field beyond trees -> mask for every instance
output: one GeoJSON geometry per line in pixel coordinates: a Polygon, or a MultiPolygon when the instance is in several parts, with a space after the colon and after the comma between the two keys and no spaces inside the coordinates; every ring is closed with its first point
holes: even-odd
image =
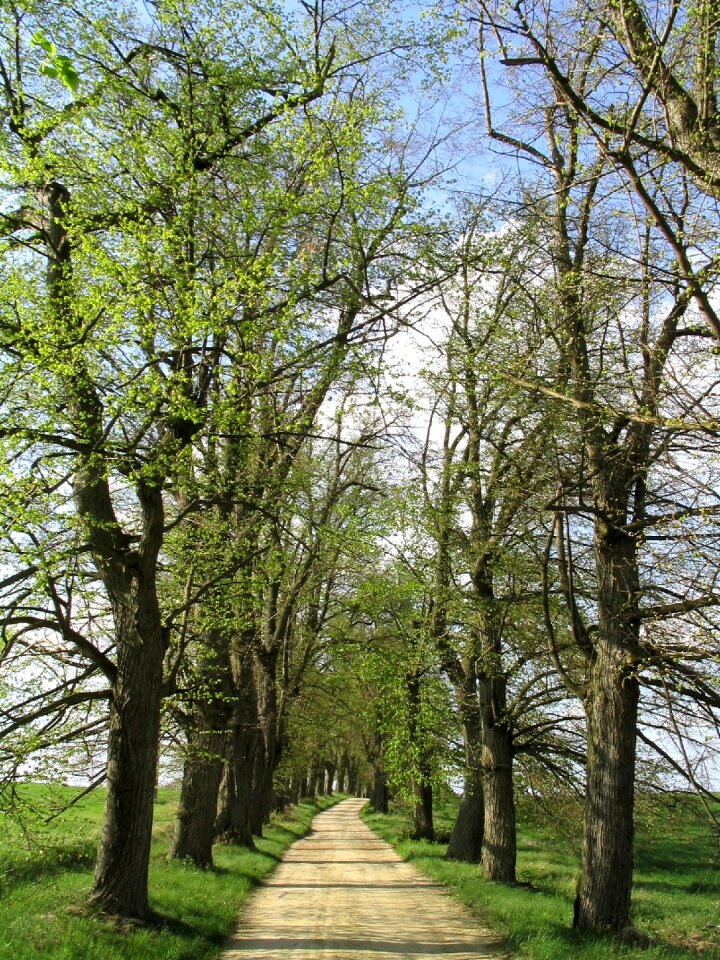
{"type": "Polygon", "coordinates": [[[637,802],[637,825],[633,903],[634,936],[623,942],[609,936],[581,936],[568,925],[580,867],[582,826],[582,805],[570,799],[545,810],[527,798],[519,803],[517,885],[511,886],[483,880],[479,866],[445,859],[446,839],[457,814],[457,798],[436,804],[437,843],[411,839],[412,813],[402,804],[391,806],[390,814],[382,815],[363,810],[363,820],[425,874],[447,885],[455,895],[481,918],[482,923],[508,939],[508,949],[520,960],[610,960],[617,957],[638,960],[684,960],[720,957],[720,877],[718,873],[718,847],[694,797],[687,794],[640,796],[637,802]]]}
{"type": "Polygon", "coordinates": [[[19,791],[21,819],[2,818],[0,836],[0,957],[21,960],[131,960],[209,960],[218,956],[233,928],[239,906],[277,862],[287,846],[306,833],[314,815],[337,801],[338,796],[303,802],[267,827],[254,852],[240,846],[216,845],[215,869],[203,871],[167,856],[175,824],[179,791],[161,787],[156,798],[151,863],[151,906],[158,916],[158,924],[148,927],[105,917],[86,910],[85,901],[92,879],[106,793],[100,788],[48,823],[46,819],[80,792],[76,789],[28,784],[19,791]]]}

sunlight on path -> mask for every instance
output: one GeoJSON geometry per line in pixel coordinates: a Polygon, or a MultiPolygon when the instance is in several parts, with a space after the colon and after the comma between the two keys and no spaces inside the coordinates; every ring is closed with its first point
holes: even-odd
{"type": "Polygon", "coordinates": [[[392,960],[398,958],[450,957],[454,960],[500,959],[502,946],[437,885],[400,859],[390,846],[379,839],[357,818],[365,800],[349,799],[315,817],[311,834],[293,845],[269,881],[251,898],[241,914],[238,930],[222,960],[392,960]]]}

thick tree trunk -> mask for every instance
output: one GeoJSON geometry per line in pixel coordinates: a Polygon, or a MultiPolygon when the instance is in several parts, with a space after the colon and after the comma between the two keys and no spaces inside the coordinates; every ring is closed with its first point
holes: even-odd
{"type": "Polygon", "coordinates": [[[190,733],[187,758],[185,762],[175,835],[170,857],[191,860],[200,868],[209,868],[213,866],[212,849],[215,838],[215,825],[219,790],[223,772],[224,756],[227,736],[225,731],[195,730],[190,733]]]}
{"type": "Polygon", "coordinates": [[[508,883],[515,883],[516,851],[516,826],[513,785],[513,748],[512,733],[506,713],[506,678],[498,673],[479,676],[478,683],[482,735],[481,760],[485,814],[482,861],[484,879],[508,883]]]}
{"type": "Polygon", "coordinates": [[[354,758],[350,763],[348,769],[347,792],[352,796],[358,795],[359,783],[358,785],[359,775],[359,762],[354,758]]]}
{"type": "Polygon", "coordinates": [[[332,796],[333,792],[336,767],[336,761],[330,761],[325,764],[326,780],[326,795],[332,796]]]}
{"type": "Polygon", "coordinates": [[[299,801],[301,795],[300,790],[300,781],[297,776],[293,776],[290,781],[288,788],[287,798],[290,805],[295,806],[299,801]]]}
{"type": "Polygon", "coordinates": [[[236,731],[230,741],[233,745],[225,766],[220,789],[218,809],[214,827],[216,839],[220,842],[255,849],[250,815],[251,805],[254,746],[254,736],[248,736],[246,731],[236,731]]]}
{"type": "Polygon", "coordinates": [[[309,796],[308,789],[308,779],[307,775],[303,775],[300,780],[299,787],[299,798],[305,798],[309,796]]]}
{"type": "Polygon", "coordinates": [[[216,838],[221,842],[254,848],[251,820],[250,816],[253,775],[256,752],[258,748],[257,717],[254,682],[251,658],[244,649],[233,653],[232,662],[234,696],[233,715],[215,825],[216,838]]]}
{"type": "Polygon", "coordinates": [[[339,792],[345,793],[349,792],[349,768],[350,764],[347,752],[343,752],[338,761],[337,788],[339,792]]]}
{"type": "Polygon", "coordinates": [[[196,701],[192,716],[192,725],[188,733],[188,741],[174,842],[170,854],[171,858],[190,859],[200,868],[212,868],[212,849],[216,834],[215,829],[219,790],[223,772],[231,722],[233,686],[226,641],[218,631],[211,631],[206,638],[206,656],[203,663],[199,663],[200,677],[199,688],[207,693],[207,697],[196,701]]]}
{"type": "Polygon", "coordinates": [[[428,782],[413,780],[411,786],[413,798],[413,828],[412,839],[419,839],[434,840],[435,835],[433,819],[433,800],[432,785],[428,782]]]}
{"type": "Polygon", "coordinates": [[[259,837],[271,811],[273,790],[273,776],[280,758],[280,751],[277,739],[277,703],[276,676],[278,655],[277,651],[255,650],[254,658],[257,700],[259,739],[253,779],[251,811],[251,821],[253,833],[259,837]]]}
{"type": "Polygon", "coordinates": [[[104,819],[94,879],[89,898],[91,905],[109,913],[146,920],[150,913],[148,901],[148,872],[156,779],[163,667],[165,643],[153,582],[144,589],[142,583],[135,579],[133,592],[122,600],[113,598],[118,655],[116,680],[111,701],[108,740],[107,791],[104,819]]]}
{"type": "Polygon", "coordinates": [[[616,530],[607,530],[599,520],[596,524],[595,552],[598,587],[598,632],[586,704],[588,757],[582,867],[575,904],[574,926],[582,930],[621,930],[630,924],[630,905],[633,873],[634,801],[636,738],[639,686],[632,659],[632,651],[637,649],[638,620],[632,616],[639,590],[634,540],[616,530]]]}
{"type": "Polygon", "coordinates": [[[446,858],[479,864],[481,859],[484,831],[484,801],[481,774],[467,772],[465,779],[465,786],[463,795],[446,853],[446,858]]]}
{"type": "MultiPolygon", "coordinates": [[[[484,806],[485,810],[483,849],[483,875],[485,879],[508,883],[515,883],[516,851],[516,824],[513,785],[513,759],[512,734],[502,718],[498,724],[487,718],[484,725],[482,754],[484,806]]],[[[495,678],[490,681],[493,688],[490,697],[498,710],[504,710],[505,694],[505,678],[495,678]]],[[[481,684],[489,682],[481,679],[481,684]]]]}
{"type": "Polygon", "coordinates": [[[446,854],[448,858],[474,863],[481,861],[484,833],[484,802],[481,763],[481,730],[477,692],[477,679],[473,663],[469,661],[463,665],[463,673],[454,687],[463,731],[465,754],[465,786],[463,796],[446,854]]]}
{"type": "Polygon", "coordinates": [[[306,792],[305,794],[308,799],[314,799],[316,795],[316,769],[313,764],[308,771],[306,792]]]}

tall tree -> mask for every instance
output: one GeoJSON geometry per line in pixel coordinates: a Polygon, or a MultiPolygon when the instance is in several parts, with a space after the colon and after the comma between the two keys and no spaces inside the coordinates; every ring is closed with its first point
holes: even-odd
{"type": "MultiPolygon", "coordinates": [[[[546,336],[557,354],[540,353],[531,378],[508,374],[515,382],[551,404],[559,402],[565,424],[557,454],[558,465],[573,463],[571,482],[561,469],[558,493],[548,504],[553,511],[559,590],[564,598],[575,646],[571,667],[563,662],[554,641],[552,617],[546,610],[553,662],[571,693],[580,697],[586,713],[588,750],[583,862],[575,909],[575,925],[581,929],[623,929],[630,924],[636,736],[642,671],[663,651],[646,636],[641,624],[652,615],[650,572],[642,560],[651,526],[663,521],[658,507],[667,478],[658,463],[679,437],[665,428],[674,402],[668,380],[687,343],[694,343],[699,328],[686,318],[696,290],[692,281],[662,256],[662,237],[628,208],[621,212],[613,201],[612,170],[604,153],[583,135],[574,111],[551,85],[544,99],[540,140],[494,132],[497,138],[534,161],[547,177],[534,190],[525,184],[524,197],[529,220],[535,219],[551,255],[536,276],[553,275],[552,283],[537,282],[537,316],[545,318],[546,336]],[[586,533],[589,522],[591,542],[577,548],[586,533]],[[586,663],[576,672],[578,651],[586,663]],[[569,429],[569,412],[573,412],[576,427],[569,429]],[[552,200],[544,198],[550,185],[552,200]]],[[[592,48],[579,51],[570,74],[575,85],[592,84],[592,48]]],[[[674,610],[676,614],[718,602],[711,588],[705,596],[685,595],[674,610]]],[[[659,193],[673,189],[660,170],[652,188],[659,193]]],[[[544,95],[536,86],[529,96],[544,95]]]]}
{"type": "MultiPolygon", "coordinates": [[[[285,29],[280,8],[266,7],[261,17],[251,8],[221,2],[191,7],[154,8],[140,19],[134,8],[4,7],[0,76],[6,124],[2,136],[11,205],[3,217],[5,252],[3,332],[6,439],[11,439],[9,476],[28,477],[34,461],[45,466],[32,495],[61,501],[67,536],[78,535],[112,613],[114,648],[102,650],[73,625],[69,605],[51,595],[39,623],[20,587],[15,591],[14,624],[58,627],[105,677],[110,691],[107,807],[91,901],[103,910],[140,918],[148,917],[147,876],[161,699],[172,684],[178,661],[171,653],[164,679],[171,624],[162,614],[158,594],[159,559],[166,531],[167,490],[209,420],[231,333],[253,319],[243,311],[261,295],[261,279],[246,260],[225,261],[224,236],[232,233],[224,200],[252,195],[271,143],[316,150],[309,167],[316,180],[338,153],[303,133],[326,92],[344,90],[345,68],[357,64],[357,49],[343,48],[326,4],[304,5],[285,29]]],[[[362,229],[381,214],[364,185],[356,188],[354,209],[366,208],[345,227],[345,241],[354,235],[366,270],[361,278],[319,255],[304,295],[342,283],[341,325],[334,331],[318,323],[305,329],[306,349],[343,349],[354,333],[373,272],[368,265],[392,228],[364,244],[362,229]]],[[[298,314],[276,303],[278,337],[286,334],[298,314]]],[[[345,130],[360,137],[361,124],[348,119],[345,130]]],[[[25,536],[28,551],[39,557],[43,548],[25,536]]],[[[253,365],[253,352],[242,349],[239,363],[253,365]]],[[[32,560],[25,568],[34,577],[40,568],[32,560]]],[[[301,249],[287,254],[302,266],[301,249]]],[[[401,218],[406,206],[395,203],[395,218],[401,218]]]]}

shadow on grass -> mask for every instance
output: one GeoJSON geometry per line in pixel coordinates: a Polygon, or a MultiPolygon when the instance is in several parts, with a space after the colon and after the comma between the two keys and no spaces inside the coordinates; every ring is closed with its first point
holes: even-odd
{"type": "Polygon", "coordinates": [[[0,861],[0,896],[4,896],[15,888],[28,883],[34,883],[44,878],[61,874],[86,871],[94,866],[97,852],[96,845],[83,844],[76,847],[48,847],[22,861],[0,861]]]}

